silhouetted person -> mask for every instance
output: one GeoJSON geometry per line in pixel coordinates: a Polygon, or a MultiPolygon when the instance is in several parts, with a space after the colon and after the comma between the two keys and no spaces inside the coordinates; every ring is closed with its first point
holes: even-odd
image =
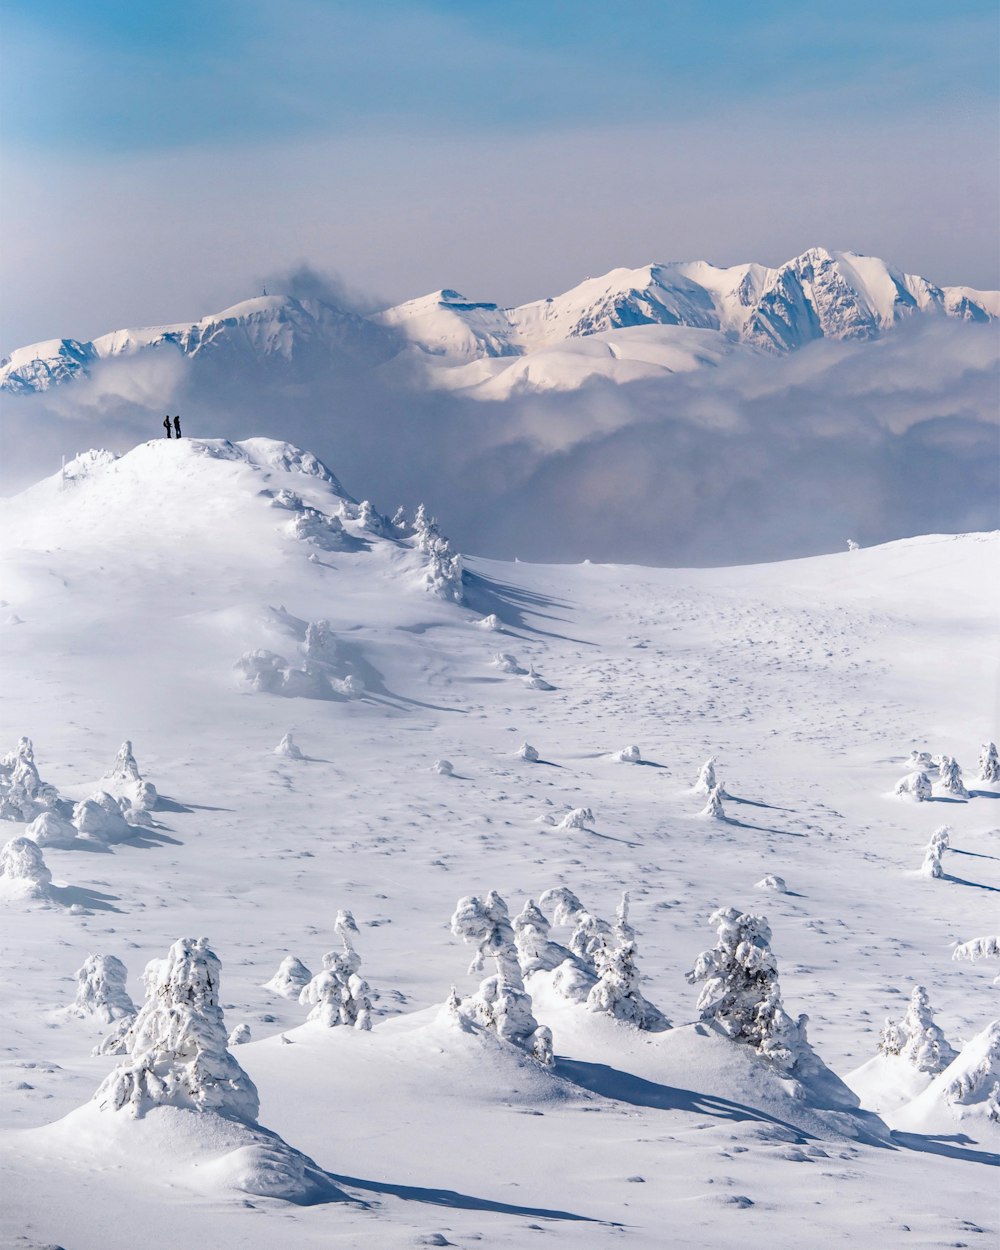
{"type": "Polygon", "coordinates": [[[166,432],[166,436],[169,440],[171,437],[171,425],[170,416],[166,415],[163,424],[166,432]]]}
{"type": "Polygon", "coordinates": [[[179,415],[175,415],[173,420],[175,435],[175,437],[179,439],[182,437],[181,432],[181,428],[179,415]]]}

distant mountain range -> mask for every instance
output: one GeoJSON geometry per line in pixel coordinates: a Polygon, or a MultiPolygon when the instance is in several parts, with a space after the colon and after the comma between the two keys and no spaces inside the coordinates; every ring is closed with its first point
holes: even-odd
{"type": "Polygon", "coordinates": [[[721,269],[703,261],[648,265],[588,279],[561,295],[511,308],[471,300],[447,288],[365,317],[317,300],[278,295],[253,298],[191,324],[114,331],[89,342],[60,338],[18,349],[0,363],[0,390],[26,395],[86,376],[97,362],[168,350],[228,368],[279,370],[298,381],[329,367],[396,371],[429,387],[463,391],[488,400],[528,390],[574,389],[597,377],[619,382],[700,368],[736,351],[785,354],[820,339],[871,340],[913,316],[940,316],[973,323],[1000,320],[1000,294],[963,287],[938,287],[925,278],[896,271],[879,258],[813,248],[776,269],[750,263],[721,269]]]}

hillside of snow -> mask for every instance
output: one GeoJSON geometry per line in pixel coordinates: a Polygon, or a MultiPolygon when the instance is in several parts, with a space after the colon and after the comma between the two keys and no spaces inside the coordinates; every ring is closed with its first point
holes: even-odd
{"type": "MultiPolygon", "coordinates": [[[[0,1226],[7,1244],[97,1250],[200,1242],[220,1247],[566,1245],[811,1245],[927,1247],[995,1245],[998,1163],[995,960],[953,960],[954,945],[997,931],[1000,782],[981,775],[980,748],[998,733],[999,534],[932,535],[818,558],[711,570],[511,563],[458,556],[426,513],[388,518],[362,496],[368,488],[289,443],[257,438],[157,440],[124,453],[89,452],[1,506],[0,958],[8,1020],[0,1063],[0,1226]],[[773,1017],[791,1051],[766,1057],[696,1006],[723,910],[766,917],[785,1014],[773,1017]],[[637,972],[648,1028],[634,1023],[635,995],[608,1012],[609,971],[596,982],[574,944],[588,935],[637,972]],[[483,917],[501,915],[494,890],[517,922],[519,967],[483,917]],[[946,825],[939,876],[921,870],[932,835],[946,825]],[[940,1040],[913,1005],[914,986],[925,986],[940,1040]],[[900,780],[924,771],[928,797],[894,793],[900,780]],[[711,758],[719,787],[713,796],[697,785],[711,758]],[[494,950],[503,1002],[488,992],[494,950]],[[536,1050],[512,1025],[530,1018],[536,1050]],[[484,943],[486,968],[467,971],[484,943]]],[[[637,325],[636,340],[719,330],[637,325]]],[[[680,355],[696,349],[680,336],[661,342],[680,355]]]]}
{"type": "Polygon", "coordinates": [[[444,289],[366,317],[316,300],[273,295],[254,298],[192,324],[114,331],[89,342],[60,338],[14,350],[0,362],[0,390],[26,395],[87,375],[97,362],[169,350],[224,366],[238,363],[305,377],[324,364],[359,369],[394,363],[394,369],[415,370],[424,386],[467,389],[476,398],[500,399],[525,390],[573,390],[600,376],[616,383],[711,363],[722,342],[781,355],[822,339],[870,341],[918,313],[983,323],[1000,319],[1000,294],[963,287],[939,287],[924,278],[899,271],[877,258],[813,248],[775,269],[748,263],[721,269],[703,261],[648,265],[638,269],[621,268],[585,281],[561,295],[507,309],[444,289]],[[679,340],[685,362],[677,364],[678,338],[637,333],[642,327],[683,327],[695,332],[679,340]],[[577,340],[602,335],[607,350],[578,351],[577,340]],[[526,356],[534,357],[528,369],[510,361],[526,356]],[[489,362],[489,369],[468,369],[469,362],[489,362]],[[622,368],[621,361],[638,362],[638,367],[622,368]]]}

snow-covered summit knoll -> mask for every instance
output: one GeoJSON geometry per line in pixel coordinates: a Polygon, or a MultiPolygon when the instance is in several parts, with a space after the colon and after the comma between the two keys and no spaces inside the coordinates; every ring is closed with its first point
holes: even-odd
{"type": "Polygon", "coordinates": [[[86,375],[96,362],[166,349],[222,366],[265,364],[283,375],[300,376],[325,365],[379,366],[393,359],[421,365],[429,384],[467,389],[483,398],[499,398],[516,388],[569,389],[597,374],[618,382],[700,367],[735,345],[783,354],[819,339],[873,340],[913,315],[938,315],[971,322],[990,322],[1000,317],[1000,293],[936,285],[922,277],[897,270],[878,258],[816,247],[773,269],[753,262],[720,268],[704,261],[647,264],[637,269],[620,268],[584,281],[563,294],[507,308],[444,289],[365,317],[314,300],[272,295],[249,300],[192,324],[115,331],[88,342],[61,338],[17,349],[0,364],[0,389],[25,394],[86,375]],[[581,339],[595,340],[601,347],[567,363],[565,348],[581,339]],[[518,369],[506,376],[511,357],[538,356],[534,370],[518,369]],[[679,335],[679,330],[697,331],[702,343],[679,335]]]}

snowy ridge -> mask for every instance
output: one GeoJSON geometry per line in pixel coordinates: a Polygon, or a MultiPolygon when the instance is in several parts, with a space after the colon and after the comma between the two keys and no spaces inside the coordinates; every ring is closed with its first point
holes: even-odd
{"type": "Polygon", "coordinates": [[[319,301],[276,295],[253,298],[192,324],[115,331],[87,343],[64,338],[17,349],[0,364],[0,389],[18,393],[39,391],[86,374],[99,361],[170,348],[186,357],[305,370],[333,361],[367,368],[395,360],[397,367],[417,367],[428,385],[470,389],[481,398],[500,398],[518,389],[572,389],[596,374],[619,382],[709,363],[729,345],[740,344],[768,352],[786,353],[818,339],[865,340],[876,338],[912,315],[940,315],[972,322],[990,322],[1000,317],[1000,294],[963,287],[940,288],[924,278],[897,270],[877,258],[814,247],[776,269],[748,263],[721,269],[704,261],[649,264],[637,269],[621,268],[585,281],[561,295],[511,308],[470,300],[449,288],[406,302],[366,318],[319,301]],[[698,330],[707,340],[701,346],[664,334],[632,344],[637,330],[652,327],[698,330]],[[567,364],[566,351],[575,342],[607,335],[602,350],[567,364]],[[535,368],[507,370],[511,358],[538,356],[535,368]],[[618,367],[622,359],[638,362],[633,369],[618,367]],[[469,371],[470,362],[483,362],[487,367],[469,371]],[[678,365],[679,342],[686,361],[678,365]]]}

